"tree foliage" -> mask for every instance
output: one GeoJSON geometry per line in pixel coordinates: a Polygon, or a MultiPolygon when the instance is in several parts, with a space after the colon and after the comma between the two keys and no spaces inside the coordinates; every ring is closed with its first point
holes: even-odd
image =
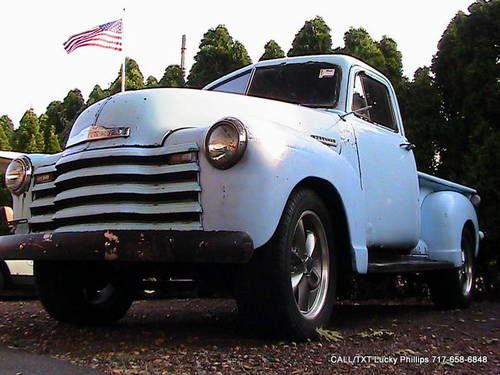
{"type": "Polygon", "coordinates": [[[409,140],[417,145],[415,152],[417,164],[419,170],[427,173],[435,174],[439,172],[440,162],[439,157],[442,152],[442,140],[444,136],[444,119],[441,112],[441,96],[428,66],[416,70],[412,81],[405,87],[404,94],[400,99],[400,105],[405,123],[405,133],[409,140]]]}
{"type": "Polygon", "coordinates": [[[54,125],[47,122],[48,118],[47,114],[42,114],[39,118],[39,123],[43,133],[44,145],[44,153],[56,153],[62,151],[56,130],[54,125]]]}
{"type": "Polygon", "coordinates": [[[166,68],[162,77],[159,82],[159,86],[169,88],[167,87],[172,87],[176,88],[185,86],[184,73],[179,65],[170,65],[166,67],[166,68]]]}
{"type": "MultiPolygon", "coordinates": [[[[134,59],[126,57],[125,74],[125,86],[126,90],[135,90],[144,88],[144,77],[141,71],[137,62],[134,59]]],[[[110,86],[107,91],[112,95],[117,93],[121,91],[122,71],[121,66],[116,78],[110,86]]]]}
{"type": "Polygon", "coordinates": [[[96,84],[93,89],[89,95],[89,97],[86,103],[86,106],[89,106],[109,96],[109,94],[107,90],[103,90],[100,85],[96,84]]]}
{"type": "Polygon", "coordinates": [[[251,60],[244,46],[239,41],[234,41],[227,29],[224,25],[220,25],[215,28],[208,30],[204,35],[199,46],[199,50],[194,59],[195,60],[188,77],[187,86],[194,88],[200,88],[212,81],[228,73],[251,63],[251,60]]]}
{"type": "Polygon", "coordinates": [[[331,30],[322,17],[316,16],[314,19],[306,21],[301,29],[297,33],[292,43],[292,47],[288,52],[288,57],[308,55],[328,54],[332,52],[332,47],[331,30]]]}
{"type": "Polygon", "coordinates": [[[157,78],[152,75],[151,75],[147,77],[145,84],[145,88],[155,88],[159,86],[159,84],[157,78]]]}
{"type": "Polygon", "coordinates": [[[271,39],[265,44],[264,48],[264,52],[262,56],[260,57],[259,61],[281,58],[285,57],[285,54],[281,47],[279,46],[277,42],[271,39]]]}
{"type": "Polygon", "coordinates": [[[0,128],[0,150],[8,151],[12,150],[12,148],[10,144],[10,140],[3,127],[1,125],[0,128]]]}
{"type": "Polygon", "coordinates": [[[15,150],[23,152],[31,153],[44,152],[44,140],[38,117],[34,112],[32,108],[26,111],[20,121],[20,126],[15,135],[15,150]]]}
{"type": "Polygon", "coordinates": [[[0,150],[8,151],[12,150],[13,135],[14,131],[14,126],[12,120],[6,115],[0,116],[0,150]]]}
{"type": "Polygon", "coordinates": [[[438,45],[438,50],[433,60],[432,67],[443,101],[443,109],[446,120],[446,130],[447,138],[443,141],[442,166],[441,171],[445,177],[476,186],[483,197],[483,203],[480,208],[483,226],[489,233],[489,237],[499,241],[500,216],[496,207],[500,199],[500,174],[496,172],[500,161],[500,153],[497,143],[500,138],[498,123],[500,116],[500,70],[499,59],[500,21],[500,0],[481,0],[472,4],[469,8],[469,15],[459,12],[452,20],[445,31],[438,45]]]}
{"type": "Polygon", "coordinates": [[[385,58],[377,42],[373,40],[367,31],[363,28],[350,28],[344,35],[344,47],[341,52],[357,58],[380,70],[385,66],[385,58]]]}

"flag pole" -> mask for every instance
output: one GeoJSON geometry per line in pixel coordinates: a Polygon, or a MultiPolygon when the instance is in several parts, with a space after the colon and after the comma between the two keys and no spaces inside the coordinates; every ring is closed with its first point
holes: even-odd
{"type": "Polygon", "coordinates": [[[123,8],[122,23],[122,52],[123,58],[121,76],[121,92],[125,92],[125,66],[126,62],[125,43],[124,23],[125,19],[125,8],[123,8]]]}

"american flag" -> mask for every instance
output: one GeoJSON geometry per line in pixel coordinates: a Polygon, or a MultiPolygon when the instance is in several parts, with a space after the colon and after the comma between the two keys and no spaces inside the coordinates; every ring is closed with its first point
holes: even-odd
{"type": "Polygon", "coordinates": [[[81,47],[88,46],[93,46],[110,49],[118,51],[122,51],[122,35],[123,31],[122,22],[122,18],[114,21],[103,24],[89,30],[73,35],[63,44],[64,48],[68,54],[81,47]]]}

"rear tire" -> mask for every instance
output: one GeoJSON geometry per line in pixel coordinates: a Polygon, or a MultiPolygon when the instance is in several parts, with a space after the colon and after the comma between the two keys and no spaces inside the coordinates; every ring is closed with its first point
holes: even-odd
{"type": "Polygon", "coordinates": [[[90,265],[62,262],[35,262],[35,278],[42,304],[49,315],[60,322],[81,325],[104,325],[113,323],[123,317],[130,307],[133,301],[132,287],[118,274],[106,272],[106,268],[102,269],[95,269],[90,265]]]}
{"type": "Polygon", "coordinates": [[[440,271],[431,275],[429,282],[429,286],[432,300],[436,307],[444,309],[464,308],[469,306],[472,301],[475,284],[476,267],[474,256],[475,244],[473,235],[468,228],[464,228],[462,232],[461,243],[461,249],[463,262],[462,266],[456,269],[440,271]]]}
{"type": "Polygon", "coordinates": [[[250,262],[244,266],[239,275],[236,294],[241,321],[252,333],[259,332],[266,335],[286,337],[300,340],[316,337],[318,328],[328,323],[335,300],[337,277],[337,268],[332,221],[328,211],[319,196],[311,190],[303,189],[293,193],[286,205],[276,232],[268,244],[256,250],[250,262]]]}

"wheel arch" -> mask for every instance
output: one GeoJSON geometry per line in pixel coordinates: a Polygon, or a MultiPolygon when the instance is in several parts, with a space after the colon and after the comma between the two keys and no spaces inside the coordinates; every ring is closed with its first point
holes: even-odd
{"type": "Polygon", "coordinates": [[[429,248],[430,259],[450,261],[454,263],[457,267],[462,264],[461,253],[461,240],[463,229],[466,228],[470,229],[475,242],[475,257],[478,257],[478,229],[479,231],[477,215],[471,202],[462,194],[452,191],[437,191],[426,196],[422,203],[421,210],[422,233],[421,236],[429,248]]]}
{"type": "MultiPolygon", "coordinates": [[[[356,261],[357,254],[353,248],[352,244],[347,215],[344,203],[338,190],[332,183],[324,179],[317,177],[307,177],[299,182],[294,188],[290,195],[294,192],[300,189],[309,189],[315,192],[325,204],[327,208],[334,226],[338,229],[335,233],[336,245],[340,250],[338,254],[342,271],[349,270],[348,275],[357,270],[356,261]]],[[[346,272],[341,273],[345,275],[346,272]]]]}
{"type": "Polygon", "coordinates": [[[464,227],[465,230],[469,230],[473,238],[475,249],[475,258],[479,257],[478,256],[479,240],[476,229],[472,220],[471,221],[470,219],[465,222],[464,227]]]}

